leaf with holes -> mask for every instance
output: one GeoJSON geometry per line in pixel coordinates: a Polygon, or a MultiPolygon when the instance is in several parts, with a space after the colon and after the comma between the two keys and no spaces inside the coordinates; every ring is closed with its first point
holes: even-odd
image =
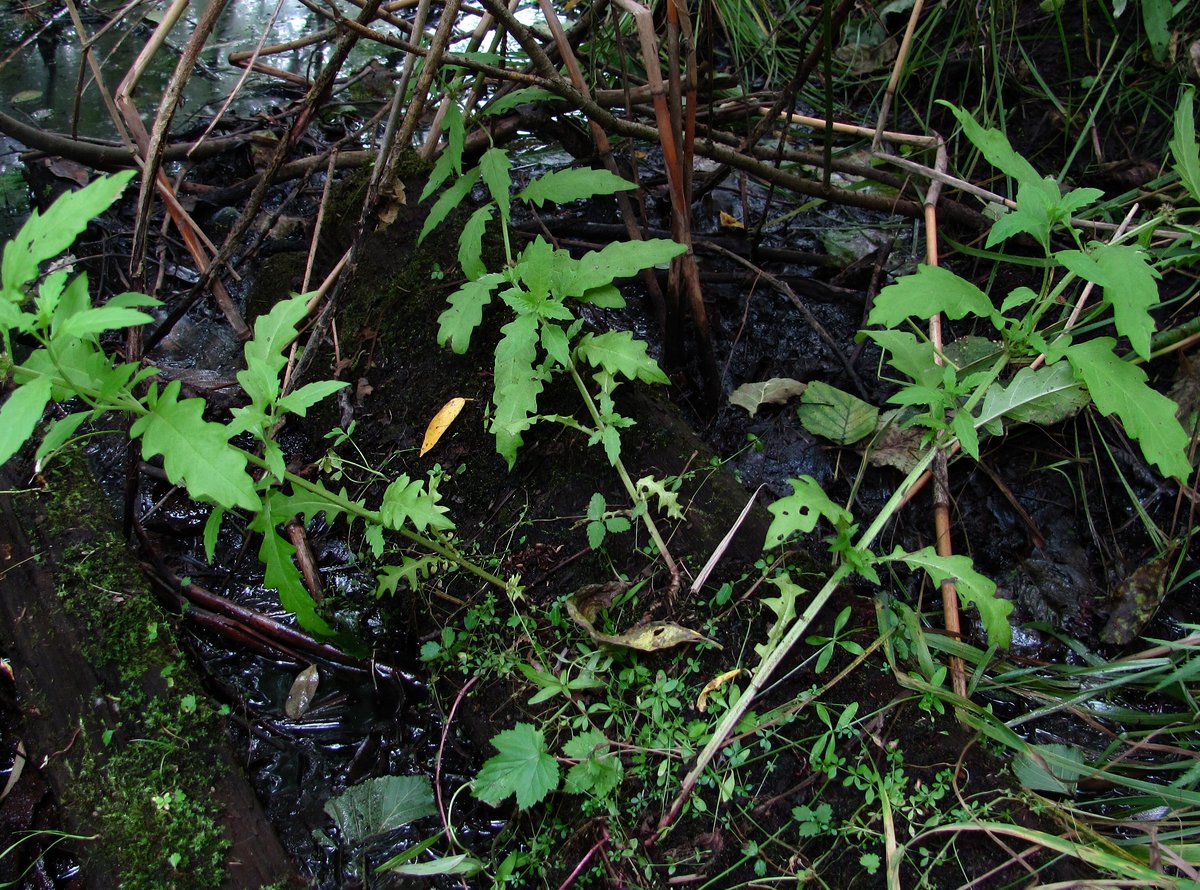
{"type": "Polygon", "coordinates": [[[848,524],[853,518],[849,512],[829,499],[819,484],[810,476],[804,475],[799,478],[789,480],[794,494],[776,500],[768,509],[775,517],[768,529],[764,545],[765,549],[783,544],[795,534],[807,534],[814,530],[819,519],[823,516],[836,526],[848,524]]]}

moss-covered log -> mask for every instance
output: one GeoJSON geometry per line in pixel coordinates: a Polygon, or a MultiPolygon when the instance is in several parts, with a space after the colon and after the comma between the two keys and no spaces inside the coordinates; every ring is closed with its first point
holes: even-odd
{"type": "Polygon", "coordinates": [[[69,831],[94,839],[74,845],[89,888],[250,888],[291,883],[296,873],[226,746],[220,714],[210,705],[174,641],[173,622],[160,607],[114,526],[107,500],[94,481],[83,456],[75,453],[27,491],[10,466],[0,476],[8,495],[0,499],[0,605],[5,649],[11,661],[23,720],[22,735],[30,763],[41,768],[60,801],[69,831]]]}

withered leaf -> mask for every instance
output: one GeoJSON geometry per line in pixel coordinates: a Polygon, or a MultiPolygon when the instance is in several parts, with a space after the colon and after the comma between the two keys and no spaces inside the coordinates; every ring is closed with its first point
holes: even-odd
{"type": "Polygon", "coordinates": [[[1111,593],[1113,605],[1108,621],[1099,636],[1102,641],[1115,645],[1126,645],[1136,638],[1158,610],[1166,591],[1166,583],[1170,575],[1173,554],[1169,551],[1141,566],[1123,580],[1111,593]]]}
{"type": "Polygon", "coordinates": [[[307,712],[316,694],[319,684],[320,677],[316,665],[311,665],[298,674],[290,689],[284,709],[287,717],[291,719],[299,719],[307,712]]]}

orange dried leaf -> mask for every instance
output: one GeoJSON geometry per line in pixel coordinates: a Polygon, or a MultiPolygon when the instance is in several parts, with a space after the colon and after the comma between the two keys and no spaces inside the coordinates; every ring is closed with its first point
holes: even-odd
{"type": "Polygon", "coordinates": [[[418,456],[423,456],[435,446],[461,412],[467,400],[460,397],[455,397],[448,401],[431,420],[426,430],[420,451],[418,456]]]}
{"type": "Polygon", "coordinates": [[[698,697],[695,704],[696,709],[702,713],[706,711],[708,700],[710,693],[720,688],[742,673],[742,669],[732,669],[721,674],[706,683],[698,697]]]}

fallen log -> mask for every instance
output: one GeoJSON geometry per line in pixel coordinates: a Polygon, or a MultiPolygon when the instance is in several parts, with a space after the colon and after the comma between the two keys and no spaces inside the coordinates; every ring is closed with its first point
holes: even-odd
{"type": "MultiPolygon", "coordinates": [[[[0,635],[14,675],[27,760],[25,773],[41,772],[60,802],[67,830],[90,840],[72,842],[87,887],[255,888],[299,878],[225,741],[221,718],[173,640],[173,621],[161,610],[114,525],[107,499],[93,480],[85,458],[77,452],[29,489],[12,463],[0,473],[6,495],[0,498],[0,635]]],[[[0,849],[14,840],[0,836],[0,849]]]]}

